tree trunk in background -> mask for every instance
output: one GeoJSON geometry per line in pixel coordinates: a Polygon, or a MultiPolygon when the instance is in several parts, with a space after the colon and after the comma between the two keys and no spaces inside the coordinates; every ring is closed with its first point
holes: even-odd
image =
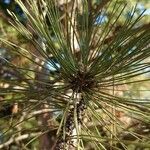
{"type": "MultiPolygon", "coordinates": [[[[41,136],[40,135],[39,142],[40,146],[39,147],[40,150],[52,150],[52,148],[56,140],[56,130],[52,130],[51,128],[54,124],[53,125],[53,121],[49,121],[51,118],[52,120],[53,114],[51,112],[46,112],[48,113],[44,113],[38,116],[37,119],[39,126],[43,132],[45,131],[49,131],[45,133],[41,136]]],[[[43,68],[42,69],[38,68],[39,72],[43,72],[41,73],[43,74],[37,73],[36,78],[36,80],[42,81],[46,81],[47,80],[48,82],[48,76],[44,74],[48,74],[48,70],[43,68]]],[[[44,102],[46,104],[41,103],[40,108],[40,109],[44,109],[48,108],[48,101],[47,103],[45,99],[44,102]]],[[[37,83],[37,91],[38,89],[39,88],[46,88],[40,84],[37,83]]],[[[46,66],[45,64],[44,66],[46,66]]]]}

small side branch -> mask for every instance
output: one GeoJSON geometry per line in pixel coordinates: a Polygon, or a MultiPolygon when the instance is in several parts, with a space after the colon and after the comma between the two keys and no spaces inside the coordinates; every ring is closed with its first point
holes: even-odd
{"type": "Polygon", "coordinates": [[[30,138],[37,136],[43,135],[42,134],[42,132],[37,132],[39,133],[32,133],[21,135],[17,137],[13,137],[11,138],[6,142],[2,144],[0,144],[0,149],[1,149],[8,146],[13,143],[15,142],[16,143],[25,139],[30,138]]]}

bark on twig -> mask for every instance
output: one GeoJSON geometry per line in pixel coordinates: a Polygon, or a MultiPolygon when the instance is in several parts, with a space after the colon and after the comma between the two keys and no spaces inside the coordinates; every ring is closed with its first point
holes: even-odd
{"type": "Polygon", "coordinates": [[[82,96],[76,104],[76,108],[75,106],[70,107],[69,111],[68,112],[64,128],[63,126],[62,125],[60,136],[59,134],[58,141],[56,143],[55,149],[53,150],[62,150],[67,149],[72,150],[76,149],[77,141],[76,139],[73,139],[73,136],[76,136],[77,132],[76,131],[75,119],[76,117],[77,119],[78,126],[79,128],[82,124],[83,119],[86,107],[86,103],[85,105],[84,101],[82,96]],[[75,117],[74,116],[75,112],[74,114],[75,111],[77,116],[75,117]],[[64,130],[65,128],[65,139],[64,136],[64,130]]]}

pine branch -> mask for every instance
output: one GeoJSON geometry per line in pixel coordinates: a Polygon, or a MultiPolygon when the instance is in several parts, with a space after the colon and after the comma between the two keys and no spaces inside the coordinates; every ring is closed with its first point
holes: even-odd
{"type": "Polygon", "coordinates": [[[58,141],[56,143],[55,150],[59,150],[70,149],[72,150],[75,149],[77,144],[75,139],[72,139],[74,135],[75,137],[77,133],[76,129],[77,131],[76,127],[77,128],[75,124],[75,119],[74,115],[75,113],[73,112],[76,112],[77,122],[79,129],[82,124],[84,115],[85,115],[86,105],[83,99],[83,97],[81,97],[78,101],[76,105],[77,106],[72,106],[69,108],[65,124],[66,125],[62,126],[60,133],[61,132],[58,138],[58,141]],[[64,138],[63,134],[65,128],[65,138],[64,138]]]}

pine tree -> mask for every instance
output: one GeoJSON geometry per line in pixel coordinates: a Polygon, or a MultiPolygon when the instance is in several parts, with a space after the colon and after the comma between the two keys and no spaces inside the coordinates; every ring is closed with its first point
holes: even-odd
{"type": "Polygon", "coordinates": [[[5,57],[0,57],[3,62],[3,66],[10,78],[5,78],[2,73],[0,90],[3,104],[12,104],[13,108],[11,115],[11,121],[7,129],[3,129],[4,142],[0,144],[0,148],[9,147],[9,145],[15,143],[21,149],[33,149],[27,146],[35,140],[39,139],[39,145],[40,149],[68,150],[81,149],[86,149],[89,144],[94,149],[134,149],[138,146],[142,148],[150,148],[149,138],[150,134],[149,128],[150,124],[150,116],[149,99],[139,97],[134,98],[128,94],[126,96],[124,91],[128,91],[131,84],[145,82],[150,79],[143,75],[149,72],[150,40],[150,28],[149,23],[143,25],[142,20],[144,17],[144,9],[141,13],[137,12],[137,5],[127,12],[128,5],[120,1],[98,1],[76,0],[72,1],[38,0],[27,0],[25,3],[20,0],[16,0],[16,2],[23,12],[26,19],[26,23],[21,21],[14,12],[8,10],[9,15],[13,18],[12,26],[24,37],[24,40],[31,46],[20,45],[16,42],[14,42],[0,38],[0,41],[10,49],[10,55],[19,57],[24,62],[6,59],[5,57]]]}

